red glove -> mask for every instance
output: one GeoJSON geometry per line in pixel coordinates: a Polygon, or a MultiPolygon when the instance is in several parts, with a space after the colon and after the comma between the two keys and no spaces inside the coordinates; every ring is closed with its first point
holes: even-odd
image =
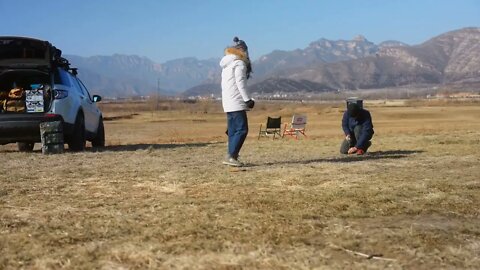
{"type": "Polygon", "coordinates": [[[365,154],[365,151],[361,149],[357,149],[357,153],[356,151],[357,155],[361,155],[365,154]]]}

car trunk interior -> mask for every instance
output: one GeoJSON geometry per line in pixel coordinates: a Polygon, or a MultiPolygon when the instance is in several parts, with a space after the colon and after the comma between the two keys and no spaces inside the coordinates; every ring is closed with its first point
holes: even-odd
{"type": "Polygon", "coordinates": [[[48,73],[37,70],[23,70],[7,70],[0,73],[0,113],[4,114],[13,113],[41,113],[48,112],[51,107],[53,99],[53,95],[51,87],[51,79],[48,73]]]}

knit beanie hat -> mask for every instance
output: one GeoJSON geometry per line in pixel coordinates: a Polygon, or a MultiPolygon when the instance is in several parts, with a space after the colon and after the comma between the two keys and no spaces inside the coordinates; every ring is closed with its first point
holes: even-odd
{"type": "Polygon", "coordinates": [[[243,52],[248,52],[248,47],[244,41],[239,39],[239,38],[235,36],[233,39],[234,45],[232,46],[238,49],[245,51],[243,52]]]}

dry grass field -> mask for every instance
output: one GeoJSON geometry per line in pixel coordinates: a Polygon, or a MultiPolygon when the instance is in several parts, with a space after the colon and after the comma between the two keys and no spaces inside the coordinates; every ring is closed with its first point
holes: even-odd
{"type": "Polygon", "coordinates": [[[344,104],[259,103],[249,115],[250,133],[239,157],[249,165],[236,170],[221,164],[226,152],[225,117],[218,103],[204,102],[193,104],[161,104],[158,111],[127,104],[102,104],[106,119],[107,148],[103,151],[67,152],[61,155],[42,155],[38,147],[34,153],[18,153],[13,145],[0,146],[0,269],[386,269],[479,269],[480,258],[480,102],[460,103],[415,101],[399,102],[374,102],[365,104],[372,114],[376,133],[368,156],[343,156],[338,153],[343,136],[340,125],[344,104]],[[286,124],[294,113],[308,114],[307,139],[257,140],[259,126],[267,117],[280,115],[286,124]]]}

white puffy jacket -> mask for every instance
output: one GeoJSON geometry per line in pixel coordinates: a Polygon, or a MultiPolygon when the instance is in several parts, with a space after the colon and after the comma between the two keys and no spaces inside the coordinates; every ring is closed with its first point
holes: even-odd
{"type": "Polygon", "coordinates": [[[249,96],[246,89],[246,83],[247,79],[246,74],[246,65],[244,61],[240,60],[241,58],[234,54],[227,54],[221,59],[220,64],[222,68],[222,103],[224,112],[232,112],[237,111],[248,110],[245,102],[251,99],[249,96]]]}

